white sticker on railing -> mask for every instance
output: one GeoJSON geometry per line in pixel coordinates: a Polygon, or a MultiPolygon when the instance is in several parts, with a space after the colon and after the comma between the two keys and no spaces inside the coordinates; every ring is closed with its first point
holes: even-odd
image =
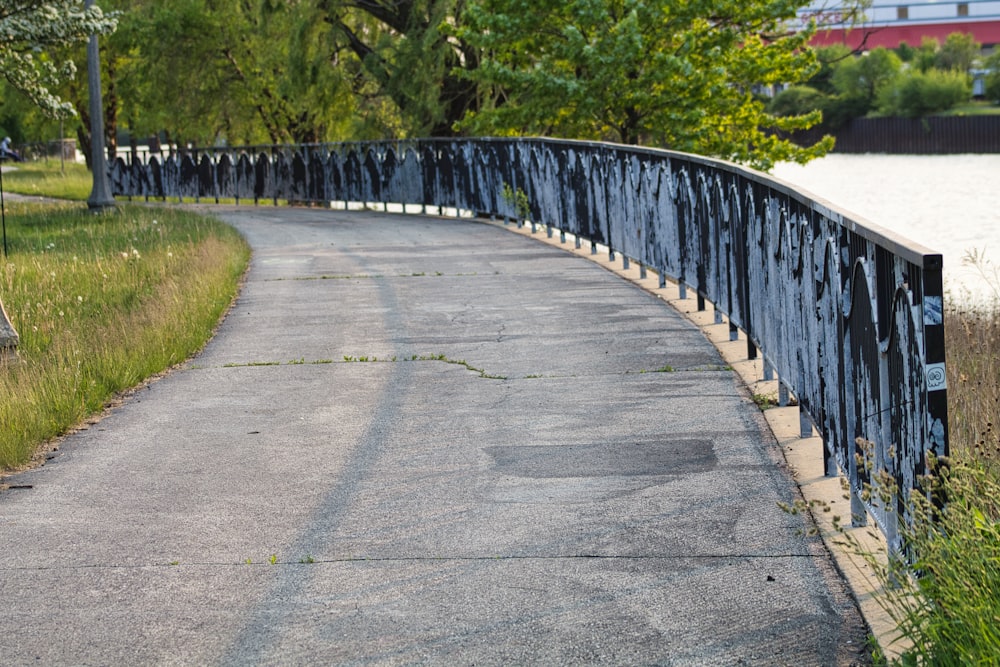
{"type": "Polygon", "coordinates": [[[926,384],[928,392],[937,391],[946,389],[946,372],[944,363],[929,364],[926,369],[926,384]]]}
{"type": "Polygon", "coordinates": [[[924,324],[930,326],[943,324],[943,297],[939,296],[925,296],[924,301],[924,324]]]}

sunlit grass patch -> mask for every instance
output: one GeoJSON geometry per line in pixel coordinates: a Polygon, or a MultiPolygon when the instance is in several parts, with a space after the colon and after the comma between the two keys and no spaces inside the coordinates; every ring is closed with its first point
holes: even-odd
{"type": "Polygon", "coordinates": [[[59,160],[51,160],[45,161],[32,161],[5,165],[15,168],[3,173],[3,187],[6,192],[81,201],[85,201],[90,195],[93,184],[93,177],[85,165],[73,162],[67,162],[61,165],[59,160]]]}

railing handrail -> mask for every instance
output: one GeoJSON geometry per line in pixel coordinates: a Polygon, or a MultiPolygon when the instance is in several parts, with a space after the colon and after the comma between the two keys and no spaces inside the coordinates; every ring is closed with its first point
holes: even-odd
{"type": "Polygon", "coordinates": [[[683,293],[689,286],[729,318],[731,331],[744,330],[750,355],[762,352],[766,371],[776,370],[781,386],[797,398],[804,423],[814,424],[825,442],[828,475],[840,468],[849,478],[854,515],[872,514],[894,547],[899,547],[898,523],[906,520],[909,496],[926,467],[925,454],[947,455],[947,412],[944,373],[942,256],[765,174],[721,160],[652,148],[554,139],[486,138],[382,141],[308,145],[198,148],[117,160],[110,166],[114,193],[127,196],[263,199],[309,202],[356,201],[447,207],[507,218],[526,218],[606,247],[615,254],[676,281],[683,293]],[[888,506],[863,490],[874,480],[873,469],[889,472],[901,491],[888,506]]]}
{"type": "MultiPolygon", "coordinates": [[[[889,229],[793,184],[738,164],[715,158],[676,151],[616,143],[553,138],[549,139],[524,138],[519,140],[526,143],[541,141],[549,144],[588,147],[608,147],[632,153],[663,153],[682,156],[691,162],[746,175],[751,178],[763,178],[768,180],[774,188],[803,203],[809,203],[826,215],[840,216],[846,224],[854,226],[857,232],[876,243],[892,248],[898,254],[916,263],[922,262],[941,263],[941,254],[889,229]]],[[[137,147],[134,151],[120,150],[122,161],[135,155],[143,164],[152,158],[166,159],[188,155],[212,154],[251,155],[289,153],[308,149],[326,151],[350,149],[363,149],[369,146],[387,146],[403,147],[417,143],[453,144],[456,140],[445,138],[427,138],[423,139],[409,139],[289,144],[258,144],[231,146],[168,145],[158,150],[151,150],[147,147],[137,147]]],[[[485,143],[508,142],[508,138],[482,137],[474,141],[485,143]]],[[[126,191],[117,194],[130,196],[126,191]]],[[[163,197],[176,195],[161,194],[163,197]]]]}

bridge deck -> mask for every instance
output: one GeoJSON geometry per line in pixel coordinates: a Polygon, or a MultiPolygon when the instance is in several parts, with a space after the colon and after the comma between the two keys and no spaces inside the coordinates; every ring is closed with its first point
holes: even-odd
{"type": "Polygon", "coordinates": [[[213,342],[192,363],[137,394],[97,425],[68,438],[50,464],[7,481],[24,488],[0,492],[0,652],[6,663],[132,664],[162,662],[213,664],[845,664],[863,660],[866,631],[853,601],[815,538],[802,537],[804,522],[777,509],[794,488],[755,407],[702,333],[665,303],[582,258],[480,222],[314,209],[226,209],[216,211],[244,232],[256,251],[244,291],[213,342]]]}

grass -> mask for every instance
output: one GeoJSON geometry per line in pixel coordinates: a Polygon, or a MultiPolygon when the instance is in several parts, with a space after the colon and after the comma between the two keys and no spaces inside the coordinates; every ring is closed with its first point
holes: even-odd
{"type": "Polygon", "coordinates": [[[0,470],[23,466],[40,444],[60,435],[102,409],[115,395],[190,357],[203,346],[234,297],[249,258],[249,248],[233,229],[216,220],[181,210],[125,206],[96,216],[78,204],[38,206],[8,202],[6,216],[9,256],[0,263],[0,297],[20,337],[19,362],[0,368],[0,470]]]}
{"type": "Polygon", "coordinates": [[[985,284],[990,287],[991,299],[984,303],[974,301],[966,295],[949,297],[945,315],[945,346],[947,358],[947,382],[949,402],[949,433],[953,457],[988,468],[996,475],[1000,475],[1000,434],[996,430],[1000,425],[1000,325],[1000,269],[992,265],[981,252],[973,251],[966,255],[962,262],[977,269],[985,284]]]}
{"type": "Polygon", "coordinates": [[[897,626],[897,633],[908,640],[911,647],[901,656],[902,665],[1000,665],[1000,479],[978,463],[955,462],[940,465],[928,488],[946,494],[947,502],[941,509],[922,496],[915,498],[916,518],[904,535],[916,558],[913,569],[906,569],[897,561],[877,569],[883,584],[882,604],[897,626]]]}
{"type": "MultiPolygon", "coordinates": [[[[923,479],[924,494],[913,494],[912,510],[916,519],[902,534],[914,563],[908,566],[896,561],[887,563],[848,540],[866,559],[883,586],[879,601],[893,620],[906,649],[897,662],[903,665],[945,665],[1000,664],[1000,438],[997,431],[1000,418],[1000,295],[992,304],[964,305],[950,299],[945,315],[951,457],[933,463],[932,474],[923,479]],[[946,499],[942,505],[929,502],[930,498],[946,499]]],[[[996,287],[996,273],[983,275],[996,287]]],[[[890,481],[881,490],[896,493],[890,481]]]]}
{"type": "Polygon", "coordinates": [[[69,162],[65,163],[65,173],[61,169],[59,160],[49,160],[47,161],[32,161],[14,164],[4,163],[14,169],[3,173],[3,187],[5,192],[48,197],[78,201],[86,201],[91,193],[93,182],[92,176],[85,165],[69,162]]]}
{"type": "Polygon", "coordinates": [[[945,322],[949,401],[949,433],[953,458],[982,465],[1000,476],[1000,398],[1000,308],[994,306],[989,309],[967,309],[952,307],[947,313],[945,322]]]}
{"type": "Polygon", "coordinates": [[[993,115],[1000,115],[1000,106],[988,101],[969,101],[971,102],[956,106],[948,110],[935,115],[948,116],[970,116],[993,115]]]}
{"type": "MultiPolygon", "coordinates": [[[[482,378],[504,380],[509,379],[505,376],[492,374],[483,369],[473,366],[465,360],[452,359],[443,354],[420,355],[413,354],[404,358],[400,361],[408,362],[418,362],[435,361],[462,366],[468,370],[476,373],[482,378]]],[[[366,355],[360,356],[344,355],[343,360],[346,363],[379,363],[388,362],[393,363],[399,361],[395,355],[389,358],[379,358],[375,356],[366,355]]]]}

